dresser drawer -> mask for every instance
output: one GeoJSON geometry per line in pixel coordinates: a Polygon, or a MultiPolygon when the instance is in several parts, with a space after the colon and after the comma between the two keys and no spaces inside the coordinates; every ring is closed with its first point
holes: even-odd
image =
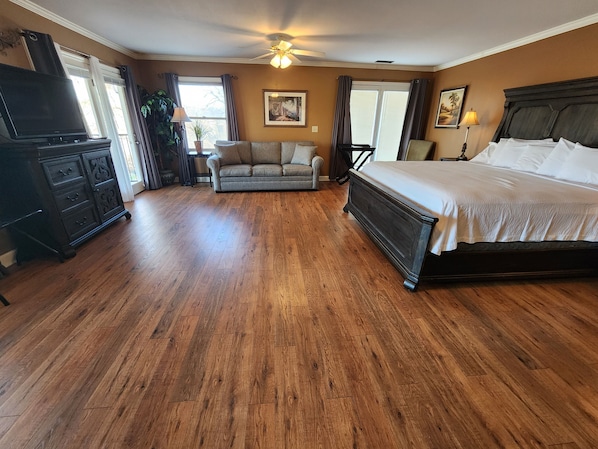
{"type": "Polygon", "coordinates": [[[85,207],[71,214],[64,216],[62,220],[68,235],[69,235],[71,241],[76,239],[84,235],[98,226],[100,223],[94,210],[91,204],[87,207],[85,207]]]}
{"type": "Polygon", "coordinates": [[[84,168],[80,157],[65,157],[42,163],[45,174],[51,188],[58,188],[72,182],[82,180],[84,179],[84,168]]]}
{"type": "Polygon", "coordinates": [[[54,196],[56,204],[61,214],[68,213],[69,211],[82,204],[91,201],[85,183],[79,183],[69,187],[69,188],[60,190],[55,192],[54,196]]]}

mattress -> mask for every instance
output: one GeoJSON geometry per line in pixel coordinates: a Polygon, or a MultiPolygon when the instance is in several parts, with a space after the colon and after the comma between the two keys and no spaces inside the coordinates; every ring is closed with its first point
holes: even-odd
{"type": "Polygon", "coordinates": [[[598,242],[598,188],[589,184],[574,183],[540,175],[487,165],[468,162],[416,161],[398,161],[394,162],[371,162],[364,166],[360,173],[385,186],[399,196],[406,198],[439,219],[433,231],[428,250],[435,254],[456,249],[458,243],[502,242],[579,241],[598,242]]]}

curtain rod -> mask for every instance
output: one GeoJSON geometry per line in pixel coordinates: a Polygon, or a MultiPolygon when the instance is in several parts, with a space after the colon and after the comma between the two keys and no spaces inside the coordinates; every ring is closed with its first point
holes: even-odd
{"type": "MultiPolygon", "coordinates": [[[[221,76],[223,75],[184,75],[182,76],[189,77],[195,77],[212,78],[216,78],[221,76]]],[[[159,79],[163,79],[165,74],[166,73],[158,73],[157,76],[159,79]]],[[[235,80],[238,80],[238,77],[235,75],[231,75],[231,78],[235,80]]]]}

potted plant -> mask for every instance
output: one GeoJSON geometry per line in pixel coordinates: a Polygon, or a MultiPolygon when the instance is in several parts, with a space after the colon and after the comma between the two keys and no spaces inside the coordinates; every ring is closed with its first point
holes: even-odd
{"type": "Polygon", "coordinates": [[[202,150],[202,138],[206,133],[206,131],[202,124],[197,120],[192,124],[192,129],[195,135],[195,140],[194,142],[195,148],[197,152],[201,152],[202,150]]]}
{"type": "Polygon", "coordinates": [[[150,93],[146,90],[140,87],[141,108],[141,112],[145,119],[147,124],[150,137],[155,158],[160,171],[163,185],[168,185],[173,183],[175,178],[174,173],[171,168],[173,158],[177,156],[176,148],[180,141],[180,136],[175,132],[174,123],[171,121],[176,105],[173,98],[168,95],[166,91],[160,90],[150,93]]]}

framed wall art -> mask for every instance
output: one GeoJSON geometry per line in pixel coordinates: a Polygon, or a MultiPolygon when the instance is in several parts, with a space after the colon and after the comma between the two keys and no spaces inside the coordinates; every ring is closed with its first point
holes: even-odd
{"type": "Polygon", "coordinates": [[[435,124],[435,128],[457,128],[460,120],[465,95],[467,86],[443,90],[441,92],[436,115],[435,124]]]}
{"type": "Polygon", "coordinates": [[[265,126],[279,126],[306,127],[306,103],[307,91],[283,91],[263,90],[264,112],[264,120],[265,126]]]}

